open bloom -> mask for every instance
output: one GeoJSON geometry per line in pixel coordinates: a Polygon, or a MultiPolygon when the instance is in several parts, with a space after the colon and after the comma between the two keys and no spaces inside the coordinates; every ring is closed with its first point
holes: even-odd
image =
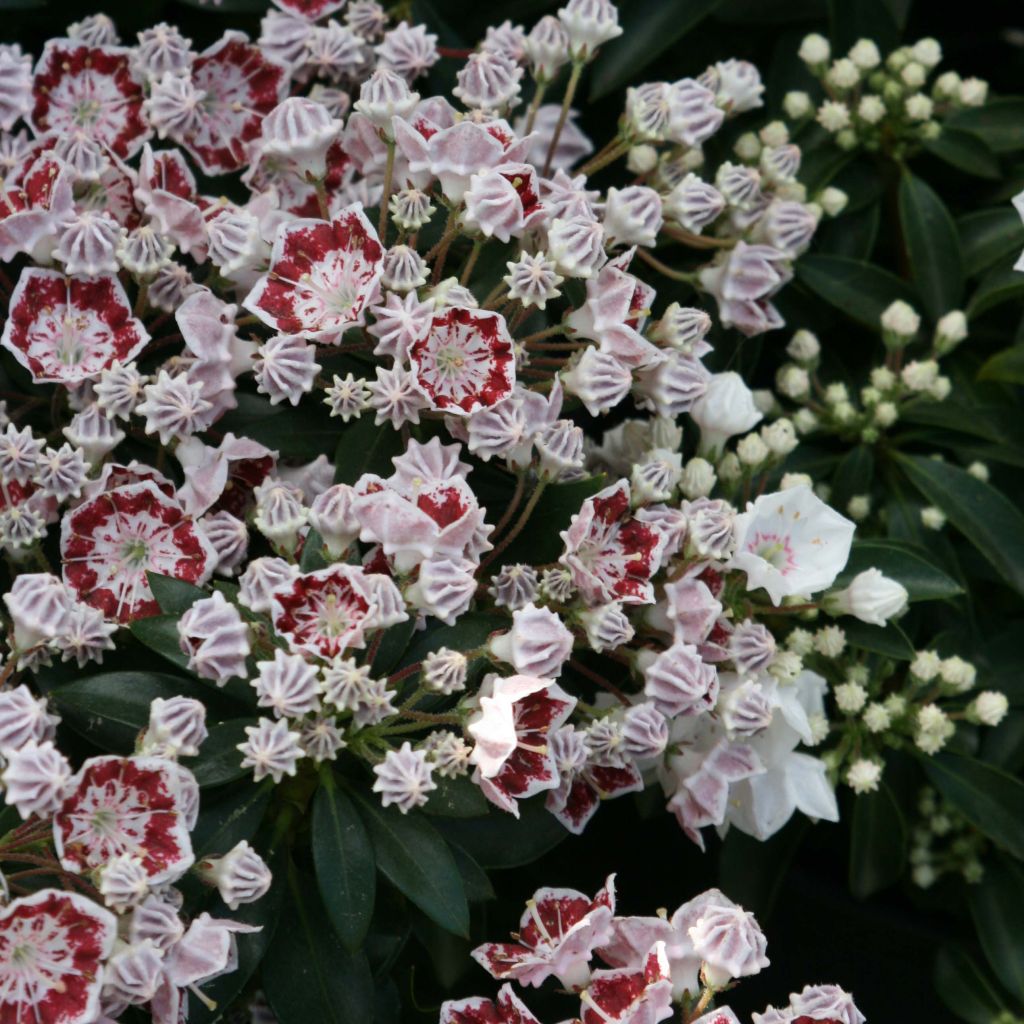
{"type": "Polygon", "coordinates": [[[61,548],[65,581],[84,602],[101,610],[106,617],[121,622],[158,614],[160,609],[152,594],[146,574],[150,571],[200,585],[210,577],[218,559],[214,548],[197,523],[152,480],[144,480],[108,490],[82,502],[64,517],[61,530],[61,548]]]}
{"type": "Polygon", "coordinates": [[[504,318],[499,314],[454,305],[435,317],[426,335],[415,342],[409,350],[409,356],[417,382],[430,401],[433,408],[466,416],[479,409],[493,406],[511,394],[515,383],[515,362],[511,339],[504,318]]]}
{"type": "Polygon", "coordinates": [[[493,803],[518,817],[517,800],[557,786],[559,778],[554,756],[547,743],[548,734],[556,730],[567,720],[575,705],[575,700],[550,680],[520,675],[505,678],[491,675],[482,684],[479,697],[480,710],[470,720],[466,729],[476,742],[469,761],[476,766],[474,780],[493,803]]]}
{"type": "Polygon", "coordinates": [[[378,301],[383,263],[383,251],[376,233],[358,203],[340,211],[331,222],[298,219],[282,225],[275,238],[269,272],[258,280],[243,305],[267,324],[283,334],[312,334],[326,341],[338,341],[347,328],[364,324],[366,309],[378,301]]]}
{"type": "Polygon", "coordinates": [[[736,517],[735,526],[736,549],[729,566],[747,573],[748,589],[764,588],[776,605],[786,596],[814,594],[829,587],[848,560],[855,525],[817,498],[808,487],[802,485],[781,492],[763,495],[747,506],[747,511],[736,517]]]}
{"type": "Polygon", "coordinates": [[[51,889],[43,889],[28,896],[16,899],[0,911],[0,1017],[11,1022],[59,1022],[63,1024],[90,1024],[98,1019],[103,978],[103,965],[112,952],[117,935],[117,921],[114,915],[96,903],[79,894],[51,889]]]}
{"type": "Polygon", "coordinates": [[[573,516],[568,530],[561,533],[566,549],[559,561],[570,570],[574,583],[588,603],[593,605],[619,601],[626,603],[652,603],[655,597],[650,580],[659,567],[666,541],[664,535],[653,525],[643,522],[630,513],[630,486],[623,480],[604,489],[585,501],[579,513],[573,516]]]}
{"type": "Polygon", "coordinates": [[[11,298],[9,315],[0,341],[31,374],[36,384],[53,382],[73,385],[96,377],[116,361],[126,363],[135,357],[150,339],[141,322],[135,318],[121,283],[111,274],[66,277],[57,271],[28,267],[22,274],[11,298]]]}
{"type": "MultiPolygon", "coordinates": [[[[336,564],[326,569],[299,575],[272,594],[272,616],[276,632],[288,638],[294,649],[325,658],[333,658],[351,647],[362,648],[366,631],[386,624],[385,615],[394,606],[402,610],[404,603],[394,584],[385,576],[372,576],[361,569],[347,564],[336,564]]],[[[404,621],[406,614],[401,610],[395,621],[404,621]]]]}
{"type": "Polygon", "coordinates": [[[522,916],[515,942],[488,943],[476,948],[472,955],[481,966],[497,979],[511,979],[538,988],[548,977],[555,976],[565,988],[577,988],[586,984],[590,974],[588,963],[594,949],[609,940],[615,907],[614,876],[609,876],[604,886],[593,899],[573,889],[542,888],[533,894],[522,916]]]}
{"type": "Polygon", "coordinates": [[[80,873],[98,867],[123,853],[139,857],[152,886],[178,879],[194,861],[189,832],[198,811],[198,786],[190,772],[175,762],[157,757],[132,757],[102,756],[88,759],[68,786],[68,794],[53,818],[54,842],[64,869],[80,873]]]}

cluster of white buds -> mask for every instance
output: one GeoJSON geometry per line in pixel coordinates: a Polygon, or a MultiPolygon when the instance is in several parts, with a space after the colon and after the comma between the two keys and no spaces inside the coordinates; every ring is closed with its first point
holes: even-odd
{"type": "Polygon", "coordinates": [[[911,845],[909,853],[912,881],[921,888],[928,888],[935,884],[941,876],[951,873],[959,874],[968,884],[978,884],[984,876],[983,858],[988,848],[988,841],[958,810],[940,798],[934,790],[927,788],[921,792],[917,805],[918,819],[911,833],[911,845]]]}
{"type": "Polygon", "coordinates": [[[805,91],[788,92],[783,104],[788,116],[795,120],[814,120],[835,138],[836,145],[847,151],[863,148],[869,152],[883,151],[900,160],[941,134],[943,119],[956,110],[985,104],[989,85],[979,78],[963,78],[955,72],[935,73],[943,57],[941,45],[933,38],[924,38],[911,45],[902,46],[885,56],[871,39],[859,39],[845,56],[834,57],[828,40],[817,34],[806,35],[799,49],[799,56],[819,82],[825,97],[818,102],[805,91]]]}

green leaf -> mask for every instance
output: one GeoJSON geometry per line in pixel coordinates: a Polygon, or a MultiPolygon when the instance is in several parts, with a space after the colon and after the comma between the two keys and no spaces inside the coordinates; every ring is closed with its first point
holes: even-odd
{"type": "Polygon", "coordinates": [[[855,541],[846,566],[835,582],[835,587],[844,587],[859,573],[870,568],[877,568],[888,577],[899,582],[907,589],[909,602],[950,599],[962,593],[962,587],[944,571],[933,564],[928,553],[912,544],[889,540],[873,539],[864,541],[855,541]]]}
{"type": "Polygon", "coordinates": [[[437,819],[434,823],[440,832],[453,843],[463,848],[478,864],[487,869],[512,868],[532,863],[571,835],[544,807],[543,801],[524,801],[520,806],[520,819],[492,808],[486,816],[473,819],[437,819]]]}
{"type": "MultiPolygon", "coordinates": [[[[106,750],[119,753],[131,753],[139,732],[148,726],[151,701],[159,698],[168,699],[181,695],[205,701],[209,698],[209,690],[193,681],[169,674],[125,671],[106,673],[87,677],[53,689],[47,695],[58,707],[63,717],[76,731],[106,750]]],[[[228,706],[222,699],[218,706],[228,706]]]]}
{"type": "Polygon", "coordinates": [[[162,612],[179,616],[189,609],[196,601],[209,596],[205,591],[185,581],[150,571],[146,571],[146,576],[154,596],[162,612]]]}
{"type": "Polygon", "coordinates": [[[959,218],[957,225],[964,268],[968,277],[979,275],[1004,258],[1012,255],[1015,259],[1024,248],[1024,223],[1018,213],[1010,206],[978,210],[959,218]]]}
{"type": "Polygon", "coordinates": [[[452,627],[435,621],[429,624],[425,630],[417,633],[401,658],[401,665],[409,665],[423,660],[426,655],[443,647],[461,651],[470,651],[483,645],[492,633],[509,628],[509,618],[497,614],[471,611],[461,616],[452,627]]]}
{"type": "Polygon", "coordinates": [[[1018,592],[1024,593],[1024,517],[1016,505],[991,485],[972,476],[964,470],[940,461],[919,456],[897,455],[898,463],[912,483],[930,503],[940,508],[952,523],[1018,592]]]}
{"type": "Polygon", "coordinates": [[[850,888],[856,898],[863,899],[896,882],[902,874],[906,859],[907,831],[904,817],[891,790],[883,781],[876,792],[855,796],[852,825],[849,876],[850,888]]]}
{"type": "Polygon", "coordinates": [[[944,127],[968,131],[980,137],[994,153],[1008,153],[1024,149],[1024,97],[1002,97],[988,101],[983,107],[961,109],[951,114],[946,120],[944,127]]]}
{"type": "Polygon", "coordinates": [[[450,849],[441,836],[423,815],[415,812],[403,816],[394,806],[386,808],[358,791],[354,791],[360,813],[370,833],[378,868],[388,881],[439,925],[458,935],[467,936],[469,927],[469,912],[462,878],[450,849]]]}
{"type": "Polygon", "coordinates": [[[1001,171],[998,159],[983,138],[970,132],[951,128],[944,128],[938,137],[924,142],[924,148],[933,155],[950,165],[968,174],[989,179],[1000,179],[1001,171]]]}
{"type": "Polygon", "coordinates": [[[621,21],[623,32],[619,38],[604,45],[594,64],[589,96],[591,102],[619,89],[629,81],[635,81],[642,70],[676,42],[695,25],[714,10],[721,0],[679,0],[670,4],[664,0],[635,0],[621,8],[621,21]]]}
{"type": "Polygon", "coordinates": [[[323,781],[314,798],[311,842],[318,886],[328,917],[344,947],[352,952],[359,949],[369,929],[373,914],[376,881],[375,876],[376,866],[370,838],[351,800],[339,790],[328,768],[320,772],[323,781]]]}
{"type": "Polygon", "coordinates": [[[133,636],[144,645],[157,653],[174,665],[188,672],[188,657],[180,649],[177,625],[180,616],[176,614],[163,614],[132,621],[129,625],[129,629],[133,636]]]}
{"type": "Polygon", "coordinates": [[[400,433],[387,424],[376,426],[371,416],[364,416],[350,424],[344,425],[340,430],[334,461],[336,469],[334,482],[353,484],[365,473],[372,473],[382,476],[389,476],[393,471],[392,458],[402,453],[404,449],[400,433]]]}
{"type": "Polygon", "coordinates": [[[364,952],[348,952],[332,928],[323,927],[324,909],[315,882],[307,873],[300,874],[293,866],[287,874],[288,893],[281,922],[262,970],[263,989],[280,1024],[362,1024],[372,1020],[374,991],[369,965],[364,952]]]}
{"type": "Polygon", "coordinates": [[[1013,346],[995,354],[984,363],[978,372],[977,380],[990,380],[1010,384],[1024,384],[1024,344],[1013,346]]]}
{"type": "Polygon", "coordinates": [[[984,877],[980,883],[969,888],[969,903],[979,939],[988,961],[1000,982],[1017,1001],[1024,1001],[1024,872],[1024,868],[1004,857],[994,857],[986,863],[984,877]]]}
{"type": "Polygon", "coordinates": [[[395,624],[387,629],[384,633],[372,663],[371,669],[374,676],[388,675],[396,668],[407,650],[412,639],[416,632],[417,616],[411,616],[404,622],[395,624]]]}
{"type": "Polygon", "coordinates": [[[994,842],[1017,858],[1024,858],[1024,783],[1002,770],[980,761],[953,753],[941,752],[933,756],[921,758],[923,768],[934,787],[973,824],[994,842]]]}
{"type": "Polygon", "coordinates": [[[834,508],[845,508],[853,497],[870,493],[874,479],[875,461],[872,446],[860,444],[851,448],[837,466],[832,483],[832,503],[834,508]]]}
{"type": "Polygon", "coordinates": [[[568,527],[571,517],[579,512],[584,501],[602,489],[609,482],[602,474],[594,477],[570,483],[555,483],[546,487],[524,528],[503,553],[495,566],[522,561],[536,564],[556,561],[563,551],[564,545],[559,533],[568,527]]]}
{"type": "Polygon", "coordinates": [[[209,793],[204,796],[196,827],[192,834],[192,841],[197,860],[208,855],[217,855],[225,853],[243,839],[249,840],[256,834],[270,801],[274,786],[268,778],[261,784],[248,783],[226,788],[219,799],[211,799],[209,793]]]}
{"type": "Polygon", "coordinates": [[[474,818],[487,814],[490,805],[478,786],[472,783],[467,776],[446,779],[437,778],[437,789],[430,793],[428,801],[423,809],[426,814],[448,818],[474,818]]]}
{"type": "Polygon", "coordinates": [[[1024,295],[1024,273],[1015,270],[1012,259],[996,266],[983,277],[967,304],[967,313],[969,318],[973,319],[1007,302],[1018,302],[1024,295]]]}
{"type": "Polygon", "coordinates": [[[485,902],[495,899],[495,893],[487,874],[466,851],[453,842],[448,842],[457,866],[463,879],[467,898],[471,902],[485,902]]]}
{"type": "Polygon", "coordinates": [[[933,320],[937,320],[948,311],[959,308],[964,286],[962,262],[959,249],[959,240],[953,220],[941,199],[925,182],[908,172],[903,172],[899,188],[898,197],[900,219],[913,276],[925,309],[933,320]]]}
{"type": "Polygon", "coordinates": [[[328,563],[324,556],[322,539],[317,531],[310,529],[305,538],[299,562],[299,568],[302,573],[309,573],[325,568],[328,563]]]}
{"type": "Polygon", "coordinates": [[[890,621],[883,627],[871,625],[850,617],[842,617],[838,623],[843,629],[850,647],[879,654],[896,660],[909,661],[915,657],[914,646],[900,627],[890,621]]]}
{"type": "Polygon", "coordinates": [[[912,288],[893,274],[871,264],[837,256],[809,254],[801,258],[796,265],[797,278],[818,296],[870,329],[879,331],[881,314],[894,300],[901,299],[914,306],[920,301],[912,288]]]}
{"type": "Polygon", "coordinates": [[[972,1024],[991,1024],[1006,1007],[1005,1002],[993,982],[964,949],[958,946],[944,946],[935,960],[934,983],[937,993],[949,1009],[960,1018],[972,1024]]]}
{"type": "Polygon", "coordinates": [[[236,747],[246,741],[245,727],[257,725],[258,719],[249,717],[229,720],[210,727],[208,736],[201,746],[198,757],[182,758],[182,763],[192,771],[200,787],[205,788],[222,785],[246,776],[250,770],[241,766],[242,755],[236,747]]]}

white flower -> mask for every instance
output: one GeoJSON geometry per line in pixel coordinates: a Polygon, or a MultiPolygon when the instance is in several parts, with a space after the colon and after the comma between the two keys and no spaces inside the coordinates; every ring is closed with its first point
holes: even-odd
{"type": "Polygon", "coordinates": [[[748,506],[746,511],[735,518],[736,550],[728,566],[747,573],[748,589],[765,588],[776,605],[788,594],[810,595],[828,587],[846,564],[854,532],[854,524],[821,501],[804,485],[781,492],[762,496],[748,506]]]}
{"type": "Polygon", "coordinates": [[[756,407],[753,394],[739,374],[731,371],[713,375],[703,396],[695,402],[689,413],[701,430],[701,451],[705,454],[719,453],[725,442],[731,437],[748,431],[762,419],[762,414],[756,407]]]}
{"type": "Polygon", "coordinates": [[[224,856],[206,858],[196,866],[196,871],[203,880],[217,888],[222,899],[231,910],[237,910],[240,905],[256,901],[268,892],[272,881],[271,871],[259,854],[243,839],[224,856]]]}
{"type": "Polygon", "coordinates": [[[753,915],[728,901],[728,903],[714,904],[703,909],[695,925],[688,929],[695,953],[704,962],[703,975],[707,984],[720,989],[732,979],[756,974],[770,963],[765,954],[766,939],[753,915]]]}
{"type": "Polygon", "coordinates": [[[906,606],[909,592],[899,583],[887,577],[879,569],[871,568],[860,572],[845,589],[825,595],[825,607],[834,614],[850,614],[861,621],[877,626],[884,626],[886,622],[900,614],[906,606]]]}

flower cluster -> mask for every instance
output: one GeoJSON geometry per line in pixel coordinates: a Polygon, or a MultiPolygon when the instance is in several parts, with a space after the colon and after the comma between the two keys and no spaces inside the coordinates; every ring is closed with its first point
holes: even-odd
{"type": "Polygon", "coordinates": [[[884,57],[875,43],[869,39],[859,39],[845,56],[833,58],[829,41],[817,33],[804,37],[798,55],[816,78],[824,95],[819,104],[805,91],[788,92],[783,103],[788,116],[796,120],[812,119],[834,137],[837,145],[846,152],[861,148],[869,152],[883,152],[901,160],[941,134],[943,119],[959,109],[982,106],[988,97],[988,84],[979,78],[963,78],[953,70],[935,76],[929,89],[928,82],[943,57],[941,45],[933,38],[923,38],[912,45],[899,47],[884,57]]]}
{"type": "Polygon", "coordinates": [[[199,810],[199,789],[194,775],[176,759],[181,755],[195,755],[206,736],[205,709],[199,701],[181,697],[154,702],[148,727],[140,737],[137,754],[126,757],[108,755],[88,758],[76,773],[54,743],[57,717],[23,685],[0,692],[0,756],[5,764],[0,779],[7,804],[16,808],[25,823],[0,839],[0,857],[25,867],[6,874],[4,887],[15,896],[0,912],[0,960],[6,981],[0,999],[3,1014],[11,1020],[57,1020],[84,1024],[117,1016],[130,1006],[148,1005],[152,1021],[173,1024],[187,1016],[189,991],[205,1001],[199,986],[232,968],[237,958],[235,935],[260,929],[204,912],[188,919],[182,915],[182,894],[175,886],[191,869],[217,891],[231,910],[262,897],[270,887],[271,875],[260,855],[244,840],[223,856],[197,858],[191,838],[199,810]],[[32,883],[44,874],[60,879],[64,888],[37,888],[32,883]]]}
{"type": "MultiPolygon", "coordinates": [[[[775,301],[825,215],[838,215],[847,200],[836,188],[810,194],[800,180],[801,151],[784,121],[750,126],[716,168],[706,166],[704,144],[763,105],[761,76],[747,61],[722,60],[693,77],[631,88],[613,137],[598,149],[578,126],[573,104],[588,63],[622,29],[610,0],[572,0],[528,29],[507,22],[462,57],[451,97],[418,91],[441,52],[425,26],[394,23],[371,1],[275,0],[256,42],[233,30],[199,53],[175,27],[161,23],[123,46],[109,18],[83,18],[32,58],[0,47],[0,238],[3,365],[19,388],[0,409],[0,546],[7,557],[0,727],[5,797],[30,823],[0,841],[0,855],[53,830],[43,863],[82,892],[28,891],[8,907],[5,928],[34,930],[52,947],[91,913],[80,982],[11,986],[12,1011],[85,1023],[146,1003],[157,1021],[177,1020],[184,992],[234,965],[233,934],[247,927],[202,914],[185,923],[175,885],[191,867],[199,788],[181,756],[247,775],[289,813],[304,811],[322,779],[372,791],[397,822],[457,785],[512,816],[534,797],[569,831],[580,834],[603,801],[657,784],[684,833],[703,848],[707,829],[770,837],[795,814],[837,821],[836,781],[866,793],[878,786],[880,748],[910,742],[932,754],[950,740],[957,720],[996,725],[1001,694],[961,699],[975,681],[968,663],[921,653],[905,674],[845,642],[852,623],[881,627],[903,613],[909,592],[872,565],[844,577],[859,513],[840,514],[786,460],[812,428],[866,439],[897,403],[949,390],[935,360],[966,334],[961,314],[943,318],[929,359],[901,365],[902,351],[919,329],[912,309],[890,308],[883,321],[891,357],[857,410],[838,384],[812,388],[818,343],[798,331],[777,390],[800,407],[791,418],[734,370],[715,371],[719,326],[753,336],[784,326],[775,301]],[[167,661],[183,691],[155,699],[135,753],[88,758],[76,772],[55,744],[55,719],[28,686],[48,692],[63,662],[125,664],[143,645],[167,661]],[[221,698],[247,717],[226,748],[209,753],[202,685],[213,715],[221,698]],[[624,157],[630,181],[598,187],[624,157]],[[215,175],[235,198],[205,193],[215,175]],[[718,324],[699,303],[714,297],[718,324]]],[[[717,989],[767,963],[756,923],[716,892],[662,921],[615,918],[611,886],[596,899],[555,894],[556,910],[533,912],[496,977],[558,978],[583,992],[582,1020],[657,1021],[684,991],[704,1010],[717,989]],[[609,969],[582,977],[595,948],[609,969]]],[[[270,871],[245,841],[194,866],[231,909],[266,892],[270,871]]],[[[762,1020],[861,1020],[845,995],[812,989],[762,1020]]],[[[480,1016],[528,1015],[509,992],[480,1016]]]]}
{"type": "MultiPolygon", "coordinates": [[[[512,942],[486,943],[473,951],[473,958],[495,979],[504,983],[495,998],[475,997],[445,1002],[440,1011],[440,1024],[473,1024],[480,1021],[535,1023],[536,1019],[513,985],[538,987],[554,977],[564,992],[580,1001],[576,1019],[586,1024],[656,1024],[680,1011],[686,1024],[738,1024],[738,1017],[719,998],[743,978],[756,974],[769,965],[765,937],[754,917],[715,888],[700,894],[669,914],[647,917],[617,915],[613,875],[593,899],[573,889],[540,888],[529,901],[512,942]]],[[[782,1008],[771,1007],[753,1017],[754,1024],[833,1022],[863,1024],[864,1018],[849,995],[836,985],[808,985],[782,1008]]]]}

